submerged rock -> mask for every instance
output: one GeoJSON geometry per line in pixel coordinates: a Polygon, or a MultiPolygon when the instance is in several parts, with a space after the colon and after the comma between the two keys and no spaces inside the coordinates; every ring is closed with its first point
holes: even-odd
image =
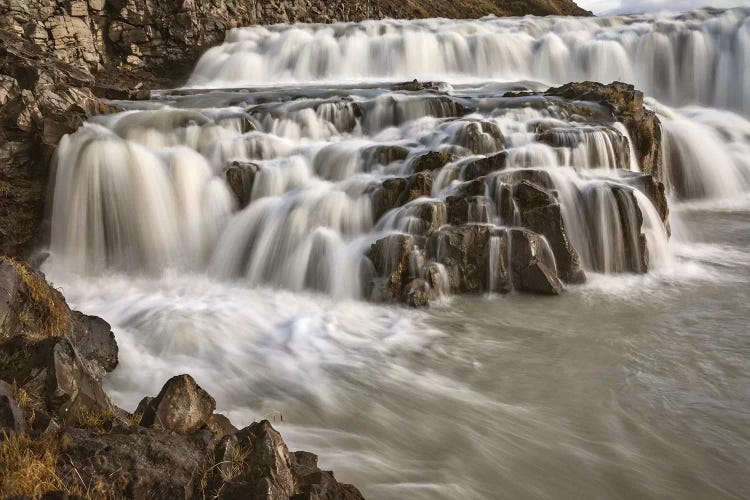
{"type": "Polygon", "coordinates": [[[249,162],[244,162],[234,161],[226,171],[225,175],[228,184],[237,199],[240,209],[245,208],[251,201],[255,178],[260,168],[258,164],[249,162]]]}

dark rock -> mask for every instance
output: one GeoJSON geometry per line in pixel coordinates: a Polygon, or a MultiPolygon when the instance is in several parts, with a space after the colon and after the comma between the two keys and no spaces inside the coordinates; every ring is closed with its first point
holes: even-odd
{"type": "Polygon", "coordinates": [[[17,402],[14,397],[12,387],[4,381],[0,380],[0,440],[2,440],[2,432],[9,434],[21,434],[26,432],[26,423],[23,410],[19,407],[17,402]]]}
{"type": "Polygon", "coordinates": [[[469,122],[459,133],[456,138],[458,143],[475,154],[489,154],[498,151],[504,147],[505,140],[501,131],[497,125],[492,122],[483,121],[481,122],[469,122]]]}
{"type": "Polygon", "coordinates": [[[441,82],[420,82],[416,79],[412,80],[414,81],[395,84],[391,87],[391,90],[396,91],[421,92],[422,91],[439,91],[441,86],[441,82]]]}
{"type": "Polygon", "coordinates": [[[624,268],[614,270],[620,272],[647,273],[649,268],[649,257],[645,237],[642,233],[643,215],[639,205],[633,193],[632,189],[614,184],[611,188],[616,198],[620,221],[620,229],[624,244],[625,261],[624,268]]]}
{"type": "Polygon", "coordinates": [[[369,147],[363,150],[362,154],[364,159],[370,164],[388,165],[397,161],[401,161],[407,158],[409,150],[401,146],[391,145],[379,145],[369,147]]]}
{"type": "Polygon", "coordinates": [[[454,225],[460,225],[468,223],[489,223],[492,210],[490,204],[490,200],[484,196],[450,196],[446,199],[447,211],[447,219],[449,224],[454,225]]]}
{"type": "Polygon", "coordinates": [[[88,415],[111,413],[114,407],[102,389],[101,382],[96,371],[78,352],[68,339],[63,337],[48,337],[37,341],[22,334],[0,344],[0,358],[4,360],[0,367],[0,379],[16,383],[30,393],[34,394],[43,402],[50,413],[66,422],[75,424],[88,415]]]}
{"type": "Polygon", "coordinates": [[[432,185],[433,181],[432,174],[428,171],[424,171],[413,175],[407,178],[392,178],[384,180],[379,188],[375,189],[371,194],[373,202],[373,216],[376,221],[380,219],[383,215],[393,209],[404,205],[421,197],[430,196],[432,191],[432,185]]]}
{"type": "Polygon", "coordinates": [[[118,363],[118,347],[110,325],[101,318],[94,316],[88,316],[78,311],[72,311],[73,327],[72,340],[81,355],[88,360],[97,362],[106,373],[114,370],[118,363]]]}
{"type": "Polygon", "coordinates": [[[246,207],[251,201],[255,178],[260,167],[256,163],[234,161],[227,170],[225,175],[230,188],[235,195],[241,209],[246,207]]]}
{"type": "Polygon", "coordinates": [[[486,176],[491,173],[505,169],[507,161],[507,152],[504,151],[481,159],[471,161],[471,162],[463,166],[462,173],[462,178],[465,180],[471,180],[486,176]]]}
{"type": "Polygon", "coordinates": [[[581,270],[579,255],[570,242],[568,238],[559,203],[551,193],[527,180],[523,180],[513,185],[512,190],[516,208],[522,225],[542,235],[546,238],[555,257],[559,278],[568,283],[581,283],[585,281],[585,273],[581,270]]]}
{"type": "Polygon", "coordinates": [[[393,300],[401,297],[403,288],[408,281],[410,273],[410,259],[414,241],[412,236],[399,234],[395,234],[379,240],[373,244],[367,256],[373,264],[376,274],[382,281],[371,286],[369,295],[372,300],[380,302],[393,300]]]}
{"type": "Polygon", "coordinates": [[[669,209],[665,186],[663,183],[659,182],[651,175],[644,175],[632,172],[624,172],[625,177],[624,180],[627,184],[632,186],[645,194],[653,204],[666,228],[669,230],[669,209]]]}
{"type": "Polygon", "coordinates": [[[151,498],[183,500],[198,497],[193,493],[192,482],[195,474],[208,455],[205,442],[197,437],[191,438],[162,430],[137,427],[129,429],[117,428],[107,434],[84,429],[66,429],[61,439],[62,447],[58,466],[60,475],[74,474],[85,484],[99,484],[113,498],[151,498]]]}
{"type": "Polygon", "coordinates": [[[153,427],[172,431],[183,434],[193,433],[206,426],[216,406],[215,400],[195,382],[190,375],[180,375],[172,378],[165,384],[158,396],[148,403],[142,417],[141,424],[146,427],[153,427]]]}
{"type": "Polygon", "coordinates": [[[431,296],[431,288],[427,281],[420,279],[414,279],[404,289],[402,295],[402,301],[411,307],[415,308],[428,306],[431,296]]]}
{"type": "Polygon", "coordinates": [[[318,466],[318,457],[312,453],[299,451],[290,454],[293,474],[297,485],[295,494],[291,499],[298,500],[312,500],[319,499],[342,500],[363,500],[363,496],[354,486],[337,482],[332,472],[320,470],[318,466]]]}
{"type": "Polygon", "coordinates": [[[439,169],[456,160],[456,157],[446,152],[430,151],[415,158],[411,163],[413,172],[432,171],[439,169]]]}
{"type": "Polygon", "coordinates": [[[460,226],[446,226],[431,235],[427,242],[426,249],[426,255],[432,261],[443,265],[447,273],[450,289],[453,293],[480,293],[486,291],[497,291],[509,289],[508,283],[502,283],[507,277],[502,240],[506,231],[497,229],[491,226],[478,224],[467,224],[460,226]],[[499,282],[491,285],[490,280],[492,266],[496,269],[495,275],[499,282]],[[496,254],[492,254],[493,246],[491,241],[493,237],[497,238],[496,254]]]}
{"type": "Polygon", "coordinates": [[[510,229],[510,237],[512,280],[515,288],[521,291],[544,294],[559,295],[562,290],[562,285],[555,271],[555,263],[554,258],[547,244],[542,236],[531,231],[523,229],[510,229]]]}

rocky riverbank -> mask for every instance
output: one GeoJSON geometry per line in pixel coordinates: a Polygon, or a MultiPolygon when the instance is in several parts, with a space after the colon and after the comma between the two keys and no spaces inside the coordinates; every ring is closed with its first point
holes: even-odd
{"type": "Polygon", "coordinates": [[[187,374],[169,379],[157,396],[145,398],[133,412],[115,406],[102,388],[102,377],[116,368],[118,348],[110,326],[102,319],[70,310],[60,292],[47,283],[42,273],[5,257],[0,260],[0,445],[0,498],[82,498],[219,498],[310,499],[321,498],[354,499],[363,498],[354,486],[338,483],[332,473],[318,469],[316,456],[306,452],[290,452],[278,432],[265,420],[238,430],[223,415],[215,413],[215,401],[187,374]]]}

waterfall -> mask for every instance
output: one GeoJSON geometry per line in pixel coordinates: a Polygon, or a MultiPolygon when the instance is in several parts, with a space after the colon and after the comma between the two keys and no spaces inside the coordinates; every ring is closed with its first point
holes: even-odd
{"type": "Polygon", "coordinates": [[[651,96],[672,105],[699,103],[750,112],[750,10],[738,8],[717,13],[702,11],[665,17],[646,14],[606,18],[576,19],[551,17],[514,19],[486,18],[478,20],[370,21],[356,24],[268,26],[232,29],[227,35],[225,43],[207,51],[197,64],[187,86],[212,88],[287,82],[435,79],[457,81],[497,79],[508,81],[535,80],[550,85],[586,80],[608,83],[615,80],[631,82],[651,96]]]}
{"type": "Polygon", "coordinates": [[[315,80],[317,84],[263,86],[226,93],[164,92],[151,108],[97,118],[62,141],[58,150],[52,221],[52,253],[77,272],[97,274],[110,270],[141,274],[176,269],[257,286],[321,292],[338,297],[369,298],[375,285],[391,294],[413,280],[434,298],[456,290],[496,292],[519,286],[520,264],[512,262],[525,228],[540,234],[527,257],[576,283],[578,268],[597,273],[643,273],[672,265],[664,205],[651,178],[641,173],[635,141],[625,124],[613,121],[607,109],[596,104],[548,98],[534,93],[545,86],[530,82],[507,84],[500,79],[541,79],[548,83],[574,78],[633,79],[652,95],[646,103],[662,121],[664,167],[657,173],[669,196],[679,200],[723,200],[746,195],[750,187],[750,122],[741,114],[695,104],[675,108],[679,102],[696,102],[745,110],[746,92],[718,92],[717,74],[745,82],[749,11],[737,9],[709,15],[702,11],[658,21],[645,15],[604,19],[483,19],[475,21],[372,21],[356,24],[257,27],[232,30],[224,44],[208,51],[196,67],[189,85],[212,86],[315,80]],[[471,265],[463,262],[445,242],[467,237],[477,245],[471,265]],[[433,71],[450,82],[410,82],[433,71]],[[373,254],[379,241],[388,251],[380,269],[373,254]],[[376,80],[405,79],[409,82],[395,85],[376,80]],[[393,256],[403,249],[404,261],[393,256]],[[461,227],[470,233],[450,233],[461,227]]]}

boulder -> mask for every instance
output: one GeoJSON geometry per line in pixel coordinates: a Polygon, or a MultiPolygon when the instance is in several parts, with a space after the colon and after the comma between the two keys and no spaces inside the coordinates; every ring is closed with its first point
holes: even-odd
{"type": "Polygon", "coordinates": [[[414,239],[411,235],[395,234],[376,241],[371,247],[367,255],[373,266],[377,277],[376,282],[370,284],[370,290],[369,297],[373,300],[379,302],[394,300],[400,297],[410,275],[410,262],[414,239]]]}
{"type": "Polygon", "coordinates": [[[349,484],[338,483],[332,472],[320,470],[318,466],[318,457],[310,452],[299,451],[291,454],[292,472],[296,482],[296,494],[293,498],[300,500],[326,499],[347,500],[364,500],[362,494],[353,486],[349,484]]]}
{"type": "Polygon", "coordinates": [[[234,193],[239,205],[240,209],[244,208],[251,202],[253,188],[256,175],[260,168],[258,164],[249,162],[245,162],[233,161],[227,170],[225,174],[227,182],[232,192],[234,193]]]}
{"type": "Polygon", "coordinates": [[[531,231],[523,229],[513,229],[509,230],[511,254],[510,261],[512,273],[513,286],[520,291],[550,295],[559,295],[564,289],[556,273],[554,257],[543,237],[531,231]]]}
{"type": "Polygon", "coordinates": [[[573,247],[568,238],[559,202],[550,192],[527,180],[522,180],[512,186],[513,200],[522,225],[545,237],[554,255],[559,276],[564,281],[568,283],[581,283],[585,281],[585,274],[580,266],[580,261],[578,253],[573,247]]]}
{"type": "Polygon", "coordinates": [[[447,212],[447,219],[449,224],[454,225],[460,225],[468,223],[486,223],[490,222],[490,215],[492,212],[491,202],[486,196],[450,196],[446,198],[447,212]]]}
{"type": "Polygon", "coordinates": [[[172,431],[183,434],[191,434],[206,426],[212,415],[216,405],[215,400],[188,375],[180,375],[172,378],[165,384],[159,394],[147,404],[140,423],[146,427],[153,427],[172,431]]]}

